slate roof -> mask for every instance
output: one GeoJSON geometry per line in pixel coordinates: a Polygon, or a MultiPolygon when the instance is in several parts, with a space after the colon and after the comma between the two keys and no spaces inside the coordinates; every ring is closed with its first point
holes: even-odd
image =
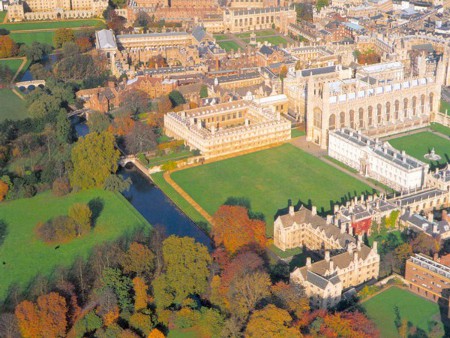
{"type": "Polygon", "coordinates": [[[114,35],[112,31],[113,30],[102,29],[104,30],[97,31],[96,34],[96,38],[98,42],[98,45],[99,49],[108,49],[117,48],[117,46],[114,35]]]}
{"type": "Polygon", "coordinates": [[[199,42],[201,42],[206,35],[206,33],[205,29],[201,26],[197,26],[193,29],[192,33],[193,37],[199,42]]]}

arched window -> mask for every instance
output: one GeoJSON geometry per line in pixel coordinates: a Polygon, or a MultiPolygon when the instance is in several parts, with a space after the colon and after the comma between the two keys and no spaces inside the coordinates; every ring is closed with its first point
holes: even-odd
{"type": "Polygon", "coordinates": [[[329,130],[334,130],[336,127],[336,119],[335,114],[331,114],[329,118],[329,130]]]}
{"type": "Polygon", "coordinates": [[[373,110],[372,106],[369,106],[368,109],[368,126],[372,126],[373,124],[373,110]]]}
{"type": "Polygon", "coordinates": [[[359,108],[359,127],[362,128],[364,127],[364,112],[363,108],[359,108]]]}
{"type": "Polygon", "coordinates": [[[350,127],[354,129],[355,129],[356,125],[355,127],[355,114],[353,110],[350,110],[349,114],[350,118],[350,127]]]}
{"type": "Polygon", "coordinates": [[[389,122],[390,122],[391,118],[390,113],[391,115],[390,108],[391,110],[391,106],[390,102],[387,102],[386,105],[386,121],[389,122]]]}
{"type": "Polygon", "coordinates": [[[345,126],[345,112],[341,112],[340,115],[340,128],[344,128],[345,126]]]}

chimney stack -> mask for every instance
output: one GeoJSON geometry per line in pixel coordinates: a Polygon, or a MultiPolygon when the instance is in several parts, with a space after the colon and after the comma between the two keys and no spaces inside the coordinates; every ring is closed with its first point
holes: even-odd
{"type": "Polygon", "coordinates": [[[328,224],[332,224],[333,222],[333,216],[331,215],[327,215],[327,217],[326,221],[328,224]]]}
{"type": "Polygon", "coordinates": [[[316,206],[312,206],[311,213],[313,215],[317,215],[317,210],[316,206]]]}
{"type": "Polygon", "coordinates": [[[434,220],[434,215],[432,211],[429,213],[428,212],[427,218],[429,222],[433,222],[434,220]]]}
{"type": "Polygon", "coordinates": [[[341,223],[340,226],[340,230],[341,234],[345,233],[346,227],[344,223],[341,223]]]}
{"type": "Polygon", "coordinates": [[[295,212],[294,207],[295,206],[291,205],[289,207],[289,215],[294,216],[295,212]]]}
{"type": "Polygon", "coordinates": [[[326,251],[325,252],[325,259],[328,263],[330,260],[330,251],[328,250],[326,251]]]}
{"type": "Polygon", "coordinates": [[[330,272],[331,274],[334,270],[334,262],[332,261],[328,262],[330,263],[330,272]]]}
{"type": "Polygon", "coordinates": [[[312,266],[311,261],[311,257],[307,257],[306,260],[306,266],[308,269],[311,268],[311,264],[312,266]]]}
{"type": "Polygon", "coordinates": [[[438,225],[437,224],[433,224],[433,233],[436,234],[438,233],[438,225]]]}
{"type": "Polygon", "coordinates": [[[445,210],[442,210],[442,216],[441,216],[443,221],[447,221],[447,222],[449,221],[448,217],[448,213],[447,210],[443,209],[445,210]]]}
{"type": "Polygon", "coordinates": [[[377,251],[377,241],[374,241],[372,244],[372,251],[373,249],[376,253],[377,251]]]}
{"type": "Polygon", "coordinates": [[[351,224],[349,227],[349,235],[353,236],[353,227],[351,224]]]}

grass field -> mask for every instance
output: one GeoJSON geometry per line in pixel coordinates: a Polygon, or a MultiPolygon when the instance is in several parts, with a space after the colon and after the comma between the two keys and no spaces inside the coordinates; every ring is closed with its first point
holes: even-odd
{"type": "Polygon", "coordinates": [[[216,35],[214,35],[214,37],[216,40],[217,41],[227,40],[229,39],[226,35],[220,34],[216,35]]]}
{"type": "Polygon", "coordinates": [[[15,33],[11,32],[10,37],[17,43],[22,43],[30,45],[34,41],[48,44],[52,46],[53,46],[53,38],[54,32],[50,31],[45,31],[43,32],[33,32],[15,33]]]}
{"type": "Polygon", "coordinates": [[[147,222],[131,205],[122,195],[100,190],[89,190],[59,198],[55,197],[49,192],[41,194],[30,199],[22,199],[0,204],[0,220],[7,224],[7,233],[5,241],[0,247],[0,261],[4,262],[0,267],[0,300],[5,297],[10,286],[17,283],[21,288],[26,287],[36,274],[41,274],[49,277],[56,266],[70,266],[78,256],[86,258],[94,245],[116,239],[122,235],[130,233],[139,226],[150,227],[147,222]],[[95,221],[95,226],[89,235],[75,239],[68,243],[60,245],[59,249],[55,251],[55,245],[48,245],[37,239],[34,232],[35,227],[38,222],[44,222],[53,217],[61,215],[67,215],[69,207],[75,203],[88,203],[96,199],[103,205],[100,215],[95,221]]]}
{"type": "Polygon", "coordinates": [[[28,113],[26,109],[25,102],[21,99],[9,89],[0,89],[0,100],[1,104],[0,113],[0,122],[6,119],[16,120],[23,119],[28,117],[28,113]]]}
{"type": "Polygon", "coordinates": [[[294,138],[306,135],[305,131],[297,129],[298,128],[295,128],[291,129],[291,138],[294,138]]]}
{"type": "Polygon", "coordinates": [[[450,103],[443,100],[441,100],[440,107],[440,111],[444,113],[446,112],[447,109],[447,114],[450,114],[450,103]]]}
{"type": "Polygon", "coordinates": [[[287,41],[283,38],[279,36],[273,36],[269,37],[265,37],[257,38],[256,41],[259,42],[263,43],[266,41],[274,45],[287,44],[287,41]]]}
{"type": "MultiPolygon", "coordinates": [[[[273,30],[261,30],[259,31],[255,31],[256,38],[257,37],[266,36],[278,34],[273,30]]],[[[242,33],[236,34],[237,37],[242,38],[249,38],[252,32],[244,32],[246,33],[242,33]]]]}
{"type": "Polygon", "coordinates": [[[436,131],[442,134],[446,135],[450,137],[450,128],[440,124],[436,123],[432,123],[430,126],[432,130],[436,131]]]}
{"type": "Polygon", "coordinates": [[[1,27],[10,31],[23,30],[49,29],[67,28],[90,27],[98,25],[104,25],[103,21],[96,19],[89,19],[87,20],[79,20],[57,21],[35,22],[26,22],[14,23],[2,24],[1,27]]]}
{"type": "Polygon", "coordinates": [[[0,63],[2,66],[5,65],[10,68],[13,72],[15,74],[19,68],[22,63],[22,59],[10,59],[8,60],[0,60],[0,63]]]}
{"type": "Polygon", "coordinates": [[[0,23],[2,23],[7,13],[6,11],[0,11],[0,23]]]}
{"type": "Polygon", "coordinates": [[[424,162],[428,162],[434,166],[443,164],[450,160],[450,141],[444,138],[429,132],[421,132],[419,133],[392,139],[388,141],[391,145],[399,150],[405,150],[406,153],[424,162]],[[434,161],[429,161],[424,158],[424,155],[430,151],[434,147],[436,153],[441,156],[442,159],[438,162],[434,161]]]}
{"type": "Polygon", "coordinates": [[[289,144],[278,147],[179,171],[172,174],[172,178],[195,200],[211,215],[230,197],[241,197],[249,199],[253,211],[262,213],[266,216],[267,234],[272,237],[273,229],[273,220],[278,211],[286,212],[289,199],[296,205],[300,200],[302,204],[317,206],[319,213],[328,213],[332,208],[332,204],[337,202],[341,203],[350,197],[366,192],[374,192],[370,187],[295,147],[289,144]]]}
{"type": "Polygon", "coordinates": [[[422,298],[406,290],[395,287],[392,287],[361,304],[366,311],[369,318],[373,320],[377,326],[383,338],[391,338],[399,337],[398,331],[395,325],[395,307],[398,307],[399,313],[401,319],[406,319],[418,328],[428,333],[429,331],[430,322],[435,321],[441,323],[440,318],[440,314],[438,305],[432,302],[422,298]]]}
{"type": "Polygon", "coordinates": [[[232,41],[219,41],[218,43],[220,47],[224,49],[224,50],[228,52],[229,51],[233,50],[237,51],[240,47],[241,48],[236,42],[232,41]]]}

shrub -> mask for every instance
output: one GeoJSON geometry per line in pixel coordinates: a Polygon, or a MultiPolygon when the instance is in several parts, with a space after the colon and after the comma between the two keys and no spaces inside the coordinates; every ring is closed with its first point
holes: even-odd
{"type": "Polygon", "coordinates": [[[77,233],[77,225],[75,221],[71,218],[67,216],[58,216],[51,220],[44,223],[38,223],[37,228],[37,234],[39,238],[43,241],[47,243],[57,243],[66,242],[71,240],[76,237],[77,233]]]}
{"type": "Polygon", "coordinates": [[[90,231],[92,220],[92,212],[88,205],[79,203],[76,203],[70,207],[68,214],[71,219],[76,223],[76,236],[80,236],[90,231]]]}
{"type": "Polygon", "coordinates": [[[71,190],[69,179],[65,177],[60,177],[62,178],[57,178],[53,183],[52,187],[52,191],[54,195],[60,197],[68,194],[71,190]]]}
{"type": "Polygon", "coordinates": [[[172,161],[169,161],[162,165],[162,170],[167,171],[173,170],[177,168],[177,166],[176,162],[172,161]]]}

